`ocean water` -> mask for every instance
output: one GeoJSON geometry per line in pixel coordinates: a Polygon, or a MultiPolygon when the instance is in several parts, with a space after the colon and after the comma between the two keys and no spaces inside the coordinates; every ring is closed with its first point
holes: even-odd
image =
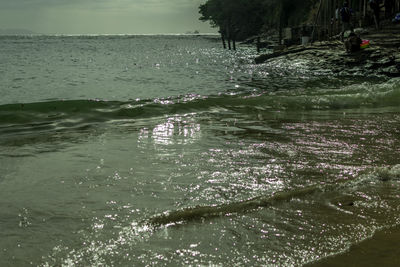
{"type": "Polygon", "coordinates": [[[368,238],[378,230],[398,226],[400,222],[400,80],[381,77],[363,77],[345,73],[337,74],[314,63],[316,59],[292,61],[281,59],[260,65],[254,65],[255,49],[242,47],[236,52],[222,50],[217,36],[8,36],[0,38],[0,266],[183,266],[194,265],[217,266],[300,266],[347,250],[350,246],[368,238]]]}

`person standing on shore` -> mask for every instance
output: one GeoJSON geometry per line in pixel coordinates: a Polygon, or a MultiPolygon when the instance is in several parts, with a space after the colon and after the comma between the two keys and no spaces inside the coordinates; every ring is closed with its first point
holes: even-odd
{"type": "Polygon", "coordinates": [[[345,32],[349,30],[352,32],[353,32],[353,27],[351,23],[352,11],[349,7],[349,5],[347,1],[345,2],[344,2],[343,6],[340,10],[340,13],[342,24],[341,40],[343,41],[345,32]]]}

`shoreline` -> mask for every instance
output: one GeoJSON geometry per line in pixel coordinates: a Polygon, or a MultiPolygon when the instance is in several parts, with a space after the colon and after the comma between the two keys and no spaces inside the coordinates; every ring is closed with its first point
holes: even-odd
{"type": "MultiPolygon", "coordinates": [[[[299,45],[291,46],[269,54],[261,54],[255,58],[256,64],[260,64],[272,62],[284,58],[288,60],[293,60],[302,59],[309,60],[311,65],[323,69],[329,69],[335,74],[342,74],[350,76],[371,76],[376,75],[385,77],[389,79],[392,78],[400,77],[400,24],[392,24],[383,26],[381,30],[371,29],[366,29],[366,32],[360,34],[360,38],[366,40],[370,40],[370,47],[354,53],[347,53],[344,47],[344,43],[338,40],[333,40],[317,42],[303,46],[299,45]]],[[[305,264],[306,267],[334,267],[338,266],[369,267],[381,266],[390,267],[400,266],[400,224],[391,228],[377,230],[372,236],[358,243],[352,245],[349,249],[338,254],[332,255],[322,259],[305,264]]]]}
{"type": "Polygon", "coordinates": [[[379,30],[371,29],[365,29],[366,32],[360,34],[361,39],[370,40],[370,47],[361,50],[353,53],[346,53],[343,42],[337,40],[323,41],[315,42],[304,46],[300,45],[291,46],[269,54],[261,54],[255,58],[256,64],[266,63],[284,57],[290,60],[301,59],[305,59],[312,60],[312,63],[324,69],[330,69],[334,73],[344,73],[350,75],[381,75],[389,78],[400,77],[400,24],[390,24],[379,30]]]}
{"type": "Polygon", "coordinates": [[[400,240],[400,224],[392,228],[380,230],[377,231],[372,237],[353,245],[346,251],[337,255],[333,255],[315,262],[309,263],[303,266],[310,267],[326,267],[343,266],[366,267],[372,267],[379,266],[392,267],[400,266],[400,248],[399,244],[400,240]]]}

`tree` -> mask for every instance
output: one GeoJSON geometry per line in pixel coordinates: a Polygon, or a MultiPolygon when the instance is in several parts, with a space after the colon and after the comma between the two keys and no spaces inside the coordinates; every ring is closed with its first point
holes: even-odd
{"type": "Polygon", "coordinates": [[[262,0],[255,0],[251,1],[245,0],[210,0],[199,7],[199,12],[201,15],[200,20],[210,22],[211,26],[218,27],[225,48],[225,40],[227,40],[229,49],[231,49],[231,41],[233,45],[233,49],[235,49],[235,44],[236,40],[241,40],[259,33],[260,30],[263,25],[263,15],[262,4],[262,0]]]}
{"type": "Polygon", "coordinates": [[[198,8],[201,15],[200,20],[210,22],[211,26],[218,27],[224,47],[226,49],[226,39],[228,42],[228,48],[231,49],[231,42],[233,45],[233,49],[237,48],[235,44],[236,40],[243,40],[249,37],[259,35],[263,28],[271,28],[278,29],[281,34],[283,28],[292,25],[300,24],[308,15],[312,6],[318,0],[209,0],[198,8]]]}

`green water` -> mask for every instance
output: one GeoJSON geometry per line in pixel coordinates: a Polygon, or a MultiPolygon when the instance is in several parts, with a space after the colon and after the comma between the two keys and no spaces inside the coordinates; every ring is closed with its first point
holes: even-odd
{"type": "Polygon", "coordinates": [[[312,68],[312,61],[287,62],[283,60],[257,66],[252,63],[255,51],[244,49],[236,53],[220,50],[217,38],[170,36],[101,37],[4,37],[0,46],[3,59],[0,69],[1,86],[0,119],[0,266],[7,266],[169,266],[208,265],[299,266],[347,250],[350,246],[368,238],[380,229],[399,225],[400,81],[395,79],[335,76],[327,70],[312,68]]]}

